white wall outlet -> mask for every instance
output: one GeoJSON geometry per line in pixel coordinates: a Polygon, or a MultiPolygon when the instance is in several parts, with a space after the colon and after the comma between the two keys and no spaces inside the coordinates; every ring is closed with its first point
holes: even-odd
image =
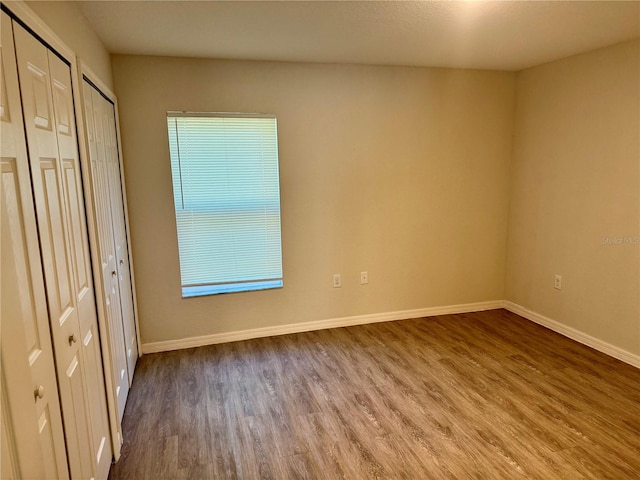
{"type": "Polygon", "coordinates": [[[333,277],[333,288],[340,288],[341,286],[341,274],[334,274],[333,277]]]}
{"type": "Polygon", "coordinates": [[[368,284],[368,272],[366,271],[362,271],[364,272],[360,272],[360,284],[365,285],[363,284],[368,284]]]}
{"type": "Polygon", "coordinates": [[[554,278],[554,288],[560,290],[562,289],[562,276],[557,274],[556,274],[554,278]]]}

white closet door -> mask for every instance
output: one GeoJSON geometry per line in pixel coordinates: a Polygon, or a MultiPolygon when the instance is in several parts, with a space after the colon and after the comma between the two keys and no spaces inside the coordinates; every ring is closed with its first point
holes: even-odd
{"type": "Polygon", "coordinates": [[[123,196],[116,125],[115,110],[113,104],[105,99],[94,89],[94,97],[99,96],[106,114],[105,134],[109,183],[116,256],[118,268],[118,277],[123,324],[129,377],[129,383],[131,383],[138,356],[137,340],[134,315],[133,296],[130,269],[123,196]]]}
{"type": "Polygon", "coordinates": [[[25,140],[12,31],[12,21],[2,12],[2,68],[0,80],[0,127],[1,223],[0,232],[2,281],[1,285],[2,351],[2,478],[68,478],[68,470],[47,309],[25,140]]]}
{"type": "Polygon", "coordinates": [[[63,162],[64,171],[63,184],[66,195],[67,216],[71,241],[71,254],[79,315],[82,353],[85,363],[92,442],[92,452],[98,478],[107,478],[112,458],[111,445],[109,439],[109,429],[105,387],[94,294],[82,185],[71,84],[70,67],[51,52],[48,52],[53,92],[59,155],[63,162]]]}
{"type": "Polygon", "coordinates": [[[83,82],[85,109],[90,154],[91,172],[98,231],[98,246],[104,290],[105,310],[108,324],[114,394],[117,400],[119,420],[122,420],[129,387],[129,380],[126,357],[125,340],[121,313],[117,269],[109,192],[108,169],[106,158],[106,147],[104,127],[105,117],[101,102],[94,102],[92,92],[96,91],[87,82],[83,82]]]}
{"type": "Polygon", "coordinates": [[[30,160],[32,183],[37,215],[52,335],[53,339],[70,469],[72,478],[107,477],[111,457],[105,397],[96,324],[95,304],[86,236],[86,223],[81,186],[69,67],[20,26],[14,25],[16,47],[24,116],[30,160]]]}

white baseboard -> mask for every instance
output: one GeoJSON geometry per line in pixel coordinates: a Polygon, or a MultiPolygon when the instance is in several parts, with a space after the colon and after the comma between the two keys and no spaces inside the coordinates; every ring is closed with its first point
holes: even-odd
{"type": "Polygon", "coordinates": [[[260,328],[156,342],[142,344],[142,353],[147,354],[250,339],[349,326],[450,314],[465,313],[504,308],[531,321],[633,366],[640,368],[640,355],[634,354],[596,338],[509,301],[497,300],[484,302],[417,309],[337,318],[260,328]]]}
{"type": "Polygon", "coordinates": [[[465,313],[503,308],[504,301],[498,300],[474,303],[417,309],[337,318],[260,328],[172,340],[141,344],[143,354],[182,349],[207,345],[231,342],[250,339],[333,328],[383,322],[450,314],[465,313]]]}
{"type": "Polygon", "coordinates": [[[509,301],[504,301],[504,308],[533,322],[543,326],[551,330],[608,355],[640,369],[640,355],[634,354],[577,330],[540,314],[532,311],[522,306],[509,301]]]}

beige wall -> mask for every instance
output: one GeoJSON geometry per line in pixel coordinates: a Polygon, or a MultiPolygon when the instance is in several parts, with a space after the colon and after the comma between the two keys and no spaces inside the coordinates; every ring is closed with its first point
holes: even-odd
{"type": "Polygon", "coordinates": [[[77,2],[57,1],[30,1],[25,2],[95,73],[109,88],[113,89],[113,84],[110,59],[110,55],[80,9],[77,2]]]}
{"type": "Polygon", "coordinates": [[[526,70],[518,74],[512,186],[506,278],[506,299],[594,337],[636,354],[640,353],[639,217],[640,99],[640,43],[636,41],[618,45],[526,70]],[[564,288],[560,291],[553,288],[554,274],[562,274],[564,288]],[[608,238],[622,238],[622,244],[606,243],[608,238]]]}
{"type": "Polygon", "coordinates": [[[119,102],[141,328],[142,343],[346,316],[503,299],[509,182],[515,75],[511,73],[399,67],[372,67],[226,61],[126,56],[113,56],[114,83],[119,102]],[[283,240],[284,289],[181,299],[179,269],[166,124],[166,110],[269,112],[278,114],[283,240]],[[342,273],[343,287],[335,290],[331,285],[332,273],[342,273]],[[368,270],[370,284],[359,286],[359,271],[368,270]]]}
{"type": "Polygon", "coordinates": [[[75,2],[29,2],[30,6],[119,97],[143,343],[353,315],[474,302],[504,298],[586,334],[636,354],[640,353],[639,167],[640,149],[640,45],[637,40],[536,67],[517,74],[439,69],[317,65],[117,56],[111,64],[110,56],[75,2]],[[181,300],[164,113],[173,109],[229,111],[264,111],[279,115],[285,289],[181,300]],[[343,288],[331,289],[331,274],[343,273],[343,288]],[[369,270],[370,285],[359,286],[359,271],[369,270]],[[553,289],[553,275],[563,275],[563,291],[553,289]],[[516,84],[517,108],[513,117],[516,84]]]}
{"type": "Polygon", "coordinates": [[[26,2],[119,96],[143,343],[353,315],[474,302],[504,298],[596,338],[636,354],[640,353],[639,167],[640,149],[640,45],[637,40],[529,69],[516,75],[507,73],[417,68],[315,65],[116,56],[112,64],[108,53],[75,2],[26,2]],[[279,118],[285,289],[181,300],[164,113],[172,109],[271,112],[279,118]],[[343,273],[343,288],[331,289],[331,274],[343,273]],[[370,285],[359,286],[359,271],[369,270],[370,285]],[[563,275],[563,291],[553,289],[553,275],[563,275]],[[513,117],[514,90],[517,83],[517,110],[513,117]]]}

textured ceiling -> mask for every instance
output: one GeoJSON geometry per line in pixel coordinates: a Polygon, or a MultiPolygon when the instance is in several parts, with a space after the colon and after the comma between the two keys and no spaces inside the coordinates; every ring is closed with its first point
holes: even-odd
{"type": "Polygon", "coordinates": [[[485,69],[517,70],[634,38],[640,36],[640,2],[592,1],[587,2],[537,1],[486,2],[428,1],[323,1],[307,2],[285,1],[248,2],[244,1],[112,1],[80,2],[82,10],[111,53],[195,57],[288,61],[476,68],[485,69]]]}

